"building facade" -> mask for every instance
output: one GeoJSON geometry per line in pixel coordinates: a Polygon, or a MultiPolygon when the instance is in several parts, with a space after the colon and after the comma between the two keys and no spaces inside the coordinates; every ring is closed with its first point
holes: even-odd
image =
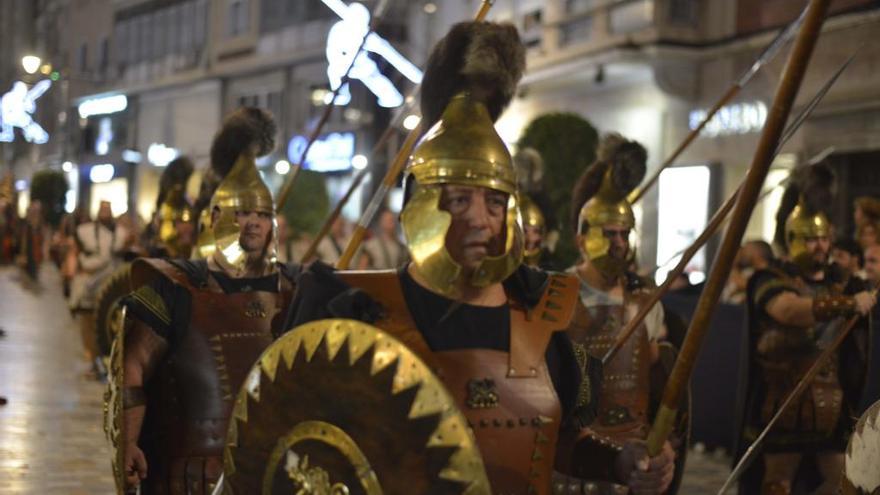
{"type": "MultiPolygon", "coordinates": [[[[491,16],[517,24],[529,46],[528,67],[517,98],[497,125],[506,142],[514,146],[524,127],[537,116],[549,112],[574,112],[588,119],[600,132],[616,131],[643,143],[649,151],[649,174],[673,152],[696,124],[748,68],[781,29],[798,17],[806,2],[742,0],[623,0],[608,2],[588,0],[498,1],[491,16]]],[[[833,146],[829,160],[836,164],[841,194],[833,212],[842,234],[851,233],[852,197],[868,193],[880,194],[880,180],[867,163],[875,162],[880,148],[880,83],[880,74],[876,71],[880,49],[880,14],[875,1],[837,0],[833,4],[792,114],[800,112],[843,61],[858,50],[858,56],[776,158],[766,187],[770,187],[789,175],[789,170],[833,146]]],[[[700,233],[708,218],[739,185],[748,168],[790,48],[789,42],[738,94],[705,129],[638,205],[640,240],[639,253],[642,266],[675,265],[669,262],[700,233]]],[[[772,240],[776,211],[782,188],[778,188],[755,209],[746,237],[772,240]]],[[[707,254],[699,255],[689,268],[694,282],[702,278],[716,246],[710,242],[707,254]]]]}

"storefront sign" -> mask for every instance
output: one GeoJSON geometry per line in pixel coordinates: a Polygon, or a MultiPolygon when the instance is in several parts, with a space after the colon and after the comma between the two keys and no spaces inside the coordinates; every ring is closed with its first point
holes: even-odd
{"type": "Polygon", "coordinates": [[[14,128],[20,128],[26,141],[37,144],[43,144],[48,141],[49,135],[41,126],[34,121],[32,116],[36,111],[36,100],[46,92],[51,86],[51,80],[42,80],[29,89],[24,82],[18,81],[13,84],[12,89],[0,98],[0,142],[13,142],[15,137],[14,128]]]}
{"type": "MultiPolygon", "coordinates": [[[[322,137],[314,142],[309,150],[308,155],[303,168],[319,172],[334,172],[345,171],[351,169],[355,148],[355,134],[351,132],[344,132],[340,133],[332,133],[322,137]]],[[[308,142],[306,137],[297,134],[289,141],[287,151],[290,163],[298,163],[308,142]]]]}
{"type": "Polygon", "coordinates": [[[91,116],[116,113],[127,109],[127,97],[124,95],[113,95],[88,99],[79,104],[78,111],[81,118],[87,118],[91,116]]]}
{"type": "MultiPolygon", "coordinates": [[[[700,134],[707,137],[743,134],[757,132],[762,129],[767,117],[767,107],[762,101],[739,103],[722,107],[706,125],[700,134]]],[[[707,109],[700,109],[689,112],[689,126],[691,130],[695,130],[707,115],[707,109]]]]}

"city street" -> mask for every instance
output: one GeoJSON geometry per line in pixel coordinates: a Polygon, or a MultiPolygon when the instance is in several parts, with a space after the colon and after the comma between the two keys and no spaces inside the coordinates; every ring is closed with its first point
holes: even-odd
{"type": "Polygon", "coordinates": [[[98,495],[115,493],[109,464],[110,452],[102,430],[102,400],[104,385],[83,378],[87,368],[82,356],[80,339],[63,299],[58,273],[51,264],[45,264],[41,271],[39,285],[30,281],[16,268],[0,267],[0,325],[7,333],[0,340],[0,396],[8,398],[8,404],[0,407],[0,493],[5,495],[38,494],[98,495]]]}
{"type": "MultiPolygon", "coordinates": [[[[102,430],[102,400],[104,386],[83,377],[87,367],[82,358],[79,336],[66,308],[61,292],[58,274],[52,265],[45,264],[40,274],[40,282],[35,284],[15,268],[0,267],[0,325],[7,333],[0,341],[0,394],[10,401],[0,408],[0,493],[5,495],[34,494],[97,495],[114,493],[109,461],[110,452],[102,430]]],[[[691,452],[681,494],[713,494],[722,483],[727,471],[728,460],[709,454],[698,454],[691,452]]]]}

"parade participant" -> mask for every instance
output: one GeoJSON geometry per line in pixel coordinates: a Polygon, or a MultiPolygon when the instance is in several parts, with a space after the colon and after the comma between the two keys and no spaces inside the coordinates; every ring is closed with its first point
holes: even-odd
{"type": "Polygon", "coordinates": [[[373,269],[391,269],[400,267],[407,259],[406,246],[401,243],[397,234],[397,225],[395,214],[386,208],[378,216],[378,222],[375,234],[363,244],[363,267],[373,269]]]}
{"type": "Polygon", "coordinates": [[[92,372],[96,378],[103,379],[106,374],[97,344],[95,320],[94,314],[97,293],[104,280],[111,275],[120,261],[128,234],[125,228],[118,225],[113,216],[110,201],[100,201],[96,221],[80,224],[76,229],[76,240],[78,248],[77,272],[71,280],[71,289],[68,304],[73,314],[79,321],[81,337],[87,360],[92,366],[92,372]]]}
{"type": "MultiPolygon", "coordinates": [[[[641,145],[613,132],[603,137],[600,143],[596,160],[581,176],[572,193],[572,210],[575,214],[576,240],[582,254],[582,261],[569,271],[580,279],[579,302],[568,332],[578,353],[596,356],[604,356],[628,319],[638,312],[652,285],[633,272],[634,251],[630,244],[631,233],[635,226],[634,214],[626,197],[645,176],[647,153],[641,145]]],[[[675,353],[670,344],[663,342],[666,335],[662,305],[654,306],[636,332],[613,358],[602,366],[604,375],[595,420],[588,426],[591,436],[620,446],[631,440],[645,440],[675,353]],[[663,377],[658,382],[654,376],[663,377]]],[[[582,481],[559,478],[560,493],[614,494],[627,492],[625,487],[593,479],[582,481]]],[[[682,448],[677,467],[683,467],[684,452],[682,448]]]]}
{"type": "Polygon", "coordinates": [[[739,250],[727,283],[721,297],[722,301],[729,304],[740,304],[744,303],[746,289],[749,278],[758,270],[767,268],[774,258],[771,245],[764,240],[751,240],[744,243],[739,250]]]}
{"type": "MultiPolygon", "coordinates": [[[[571,474],[611,478],[630,485],[635,493],[662,493],[671,481],[673,453],[668,445],[657,458],[648,459],[641,444],[633,442],[618,450],[583,437],[577,418],[587,422],[596,391],[593,379],[581,376],[578,361],[564,332],[576,300],[577,282],[573,276],[538,271],[522,265],[523,234],[518,221],[519,202],[511,156],[492,124],[512,96],[524,66],[524,49],[513,26],[479,22],[457,24],[431,53],[421,93],[422,115],[427,132],[411,156],[406,173],[406,189],[401,224],[412,261],[397,271],[333,272],[318,263],[300,277],[290,327],[330,317],[358,319],[372,323],[403,344],[433,369],[471,426],[491,488],[473,493],[550,494],[553,466],[571,474]]],[[[264,466],[249,454],[256,446],[250,435],[265,422],[251,420],[270,414],[278,383],[260,381],[260,400],[249,402],[247,417],[237,421],[229,463],[237,467],[229,482],[241,489],[245,467],[264,466]]],[[[345,430],[347,449],[375,468],[387,454],[379,435],[409,428],[409,424],[384,424],[380,427],[364,427],[365,419],[384,421],[365,411],[349,421],[327,426],[327,431],[345,430]]],[[[335,400],[308,404],[306,396],[289,398],[282,413],[290,418],[299,409],[307,417],[316,418],[319,411],[337,419],[348,415],[347,394],[335,400]]],[[[437,485],[454,481],[445,477],[441,466],[455,461],[454,449],[439,456],[428,473],[414,469],[375,473],[378,485],[440,472],[437,485]]],[[[307,453],[309,469],[327,470],[332,481],[346,475],[325,462],[327,451],[313,450],[307,453]]],[[[300,384],[313,389],[310,398],[336,382],[328,370],[323,384],[300,384]]],[[[389,398],[388,414],[407,394],[389,398]]],[[[430,434],[430,442],[417,455],[446,436],[430,434]]],[[[411,441],[402,434],[387,444],[411,441]]],[[[347,361],[337,359],[338,366],[347,366],[347,361]]]]}
{"type": "MultiPolygon", "coordinates": [[[[867,314],[876,302],[860,279],[851,276],[844,286],[829,263],[831,225],[824,211],[831,202],[833,174],[825,164],[807,167],[793,179],[783,198],[777,218],[782,223],[783,243],[787,250],[787,263],[778,262],[752,275],[747,288],[747,306],[749,322],[749,376],[744,384],[748,392],[744,412],[741,450],[754,440],[820,353],[830,342],[848,317],[867,314]]],[[[741,480],[740,493],[789,494],[798,483],[817,485],[806,488],[811,493],[836,493],[843,465],[843,453],[864,383],[866,363],[865,324],[863,319],[841,346],[838,356],[812,380],[806,392],[788,410],[764,441],[763,463],[755,463],[741,480]],[[804,476],[796,477],[799,467],[807,456],[814,456],[820,479],[811,480],[804,476]]]]}
{"type": "MultiPolygon", "coordinates": [[[[519,192],[528,198],[537,210],[543,217],[543,247],[552,253],[560,236],[558,223],[552,202],[544,186],[545,163],[541,155],[535,148],[525,147],[517,151],[513,158],[517,174],[517,180],[519,192]]],[[[529,205],[529,209],[534,208],[529,205]]]]}
{"type": "Polygon", "coordinates": [[[866,279],[875,286],[880,286],[880,245],[872,245],[865,251],[864,262],[864,270],[866,279]]]}
{"type": "Polygon", "coordinates": [[[39,268],[43,260],[44,255],[46,230],[43,217],[41,201],[32,201],[28,207],[24,225],[21,232],[20,251],[19,255],[22,267],[29,276],[33,279],[37,278],[39,268]]]}
{"type": "Polygon", "coordinates": [[[864,251],[871,246],[880,243],[877,238],[880,238],[880,199],[870,196],[864,196],[857,198],[854,202],[854,211],[855,237],[864,251]]]}
{"type": "Polygon", "coordinates": [[[335,219],[327,236],[324,237],[318,245],[316,253],[319,260],[328,264],[333,264],[339,259],[349,241],[350,236],[348,223],[344,217],[341,215],[335,219]]]}
{"type": "Polygon", "coordinates": [[[863,278],[862,266],[864,263],[864,257],[862,248],[855,240],[848,238],[840,238],[832,245],[830,255],[835,267],[839,270],[843,280],[845,280],[852,276],[863,278]]]}
{"type": "Polygon", "coordinates": [[[224,441],[234,394],[244,380],[246,372],[280,328],[285,306],[292,296],[294,267],[275,263],[274,208],[272,195],[256,169],[255,157],[271,153],[276,127],[270,115],[257,108],[241,108],[227,117],[212,146],[212,167],[221,180],[208,206],[211,237],[215,245],[212,256],[204,261],[141,259],[132,266],[132,280],[136,289],[124,302],[129,323],[125,330],[121,367],[114,370],[114,382],[123,384],[119,393],[124,421],[124,438],[115,438],[118,457],[114,468],[118,483],[130,488],[139,484],[143,494],[209,494],[221,473],[224,441]]]}
{"type": "Polygon", "coordinates": [[[544,243],[547,232],[545,218],[539,207],[527,196],[521,193],[521,207],[524,235],[524,262],[529,265],[535,267],[539,267],[542,254],[545,248],[544,243]]]}
{"type": "Polygon", "coordinates": [[[160,177],[159,190],[153,220],[145,231],[143,241],[150,257],[167,258],[189,258],[195,241],[196,217],[193,205],[186,193],[187,183],[194,170],[193,162],[187,157],[180,156],[169,163],[160,177]]]}

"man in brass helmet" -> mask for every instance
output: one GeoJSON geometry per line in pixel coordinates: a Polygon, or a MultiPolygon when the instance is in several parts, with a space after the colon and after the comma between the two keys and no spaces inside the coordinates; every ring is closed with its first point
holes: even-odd
{"type": "MultiPolygon", "coordinates": [[[[824,210],[832,203],[833,173],[827,165],[821,163],[797,170],[783,197],[777,216],[777,242],[786,248],[788,262],[774,262],[768,268],[757,271],[748,282],[746,300],[749,324],[748,343],[749,362],[748,377],[742,382],[748,392],[743,413],[740,456],[755,439],[821,352],[835,337],[850,316],[867,314],[875,303],[875,298],[860,279],[851,276],[845,283],[829,260],[831,225],[824,210]]],[[[756,462],[741,479],[740,490],[742,494],[836,493],[843,466],[843,454],[857,409],[865,379],[867,329],[863,318],[843,343],[836,356],[809,384],[807,389],[784,413],[763,444],[763,462],[756,462]],[[815,468],[803,468],[813,458],[815,468]]]]}
{"type": "MultiPolygon", "coordinates": [[[[569,271],[580,279],[579,300],[568,332],[579,355],[604,356],[628,320],[636,314],[649,294],[650,283],[630,270],[635,256],[630,240],[635,224],[633,210],[626,197],[639,183],[645,175],[647,154],[643,146],[616,133],[603,136],[600,143],[596,161],[587,168],[576,183],[572,195],[572,210],[577,243],[582,254],[582,261],[569,271]]],[[[662,393],[662,386],[674,360],[675,351],[665,340],[664,312],[659,304],[653,307],[644,321],[612,359],[603,365],[604,378],[602,382],[595,420],[588,425],[589,434],[598,440],[620,447],[630,441],[640,441],[646,438],[662,393]],[[658,382],[653,376],[663,377],[658,382]]],[[[556,493],[613,494],[626,492],[626,487],[593,479],[577,480],[558,477],[556,487],[556,493]]],[[[684,448],[679,452],[678,467],[683,467],[684,448]]]]}
{"type": "Polygon", "coordinates": [[[544,246],[545,237],[547,233],[545,218],[539,207],[528,197],[521,193],[520,194],[521,203],[520,207],[522,216],[524,236],[524,262],[528,265],[534,267],[539,267],[544,246]]]}
{"type": "Polygon", "coordinates": [[[164,170],[160,179],[159,190],[154,217],[145,234],[144,243],[148,250],[150,257],[189,258],[195,242],[196,219],[194,206],[188,197],[186,191],[188,181],[193,172],[194,167],[192,161],[187,156],[181,156],[170,162],[164,170]]]}
{"type": "Polygon", "coordinates": [[[140,259],[132,267],[133,292],[124,301],[128,317],[120,366],[114,370],[114,379],[123,381],[117,391],[121,405],[122,425],[117,424],[123,437],[114,439],[120,454],[114,464],[118,483],[128,488],[140,485],[142,494],[209,494],[222,471],[222,454],[233,398],[251,365],[279,331],[286,305],[292,296],[294,268],[275,263],[274,206],[271,193],[257,171],[254,158],[271,152],[277,126],[269,114],[257,108],[241,108],[228,116],[212,144],[211,165],[221,179],[208,206],[213,253],[207,260],[181,260],[140,259]]]}
{"type": "Polygon", "coordinates": [[[614,479],[631,486],[635,493],[663,493],[671,480],[672,454],[668,445],[659,457],[649,460],[642,445],[633,442],[617,450],[585,437],[574,417],[576,403],[588,410],[598,391],[590,377],[583,377],[565,330],[576,299],[578,284],[574,276],[539,271],[523,264],[523,236],[515,174],[509,152],[492,124],[511,98],[524,67],[524,49],[513,26],[488,23],[460,23],[434,48],[428,63],[421,94],[422,121],[427,131],[411,156],[405,173],[406,195],[400,221],[412,262],[397,271],[333,273],[317,264],[300,276],[291,327],[328,317],[353,318],[372,323],[405,344],[433,369],[467,419],[481,454],[492,493],[517,494],[550,494],[553,467],[571,474],[614,479]]]}

